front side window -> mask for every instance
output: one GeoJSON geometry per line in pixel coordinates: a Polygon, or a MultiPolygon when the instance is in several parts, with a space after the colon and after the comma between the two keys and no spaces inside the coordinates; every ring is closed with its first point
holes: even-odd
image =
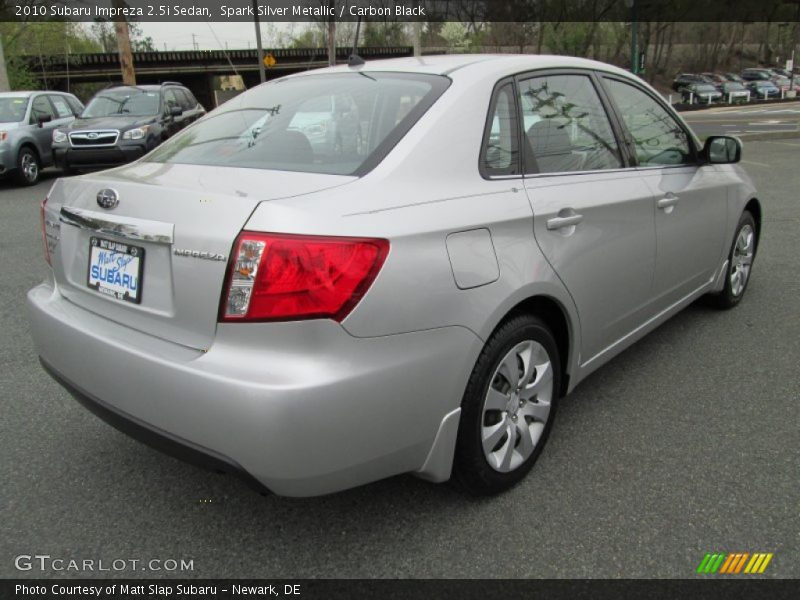
{"type": "Polygon", "coordinates": [[[91,100],[82,113],[82,118],[90,118],[114,116],[153,116],[159,114],[160,106],[160,99],[158,91],[149,91],[138,88],[123,88],[114,90],[107,90],[100,93],[91,100]]]}
{"type": "Polygon", "coordinates": [[[519,174],[518,127],[513,83],[509,82],[497,89],[490,107],[490,119],[487,126],[480,158],[480,168],[482,173],[487,176],[510,175],[519,174]]]}
{"type": "Polygon", "coordinates": [[[689,164],[694,162],[693,156],[687,134],[673,116],[652,97],[633,85],[616,80],[606,78],[606,87],[618,108],[622,119],[632,138],[638,163],[642,166],[663,166],[689,164]]]}
{"type": "Polygon", "coordinates": [[[526,143],[526,173],[549,173],[600,170],[619,168],[623,166],[619,148],[607,115],[589,75],[552,75],[530,78],[521,82],[519,87],[522,116],[526,143]]]}
{"type": "Polygon", "coordinates": [[[170,139],[148,157],[148,161],[282,170],[345,175],[357,174],[374,166],[421,116],[449,85],[449,79],[435,75],[360,72],[341,74],[311,75],[274,81],[236,97],[183,133],[170,139]]]}
{"type": "Polygon", "coordinates": [[[178,107],[183,108],[179,102],[178,98],[176,94],[176,90],[170,89],[166,89],[164,93],[165,107],[167,111],[174,107],[178,107]]]}
{"type": "Polygon", "coordinates": [[[177,88],[174,90],[180,104],[184,111],[189,111],[194,109],[196,105],[190,101],[185,89],[177,88]]]}
{"type": "Polygon", "coordinates": [[[31,123],[36,123],[43,119],[49,118],[54,120],[55,116],[52,107],[46,96],[41,95],[36,97],[33,101],[31,113],[31,123]]]}

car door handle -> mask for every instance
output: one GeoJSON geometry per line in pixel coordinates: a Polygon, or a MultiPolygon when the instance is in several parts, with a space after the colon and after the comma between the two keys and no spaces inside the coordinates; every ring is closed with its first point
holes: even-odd
{"type": "Polygon", "coordinates": [[[583,215],[579,214],[574,214],[569,216],[559,217],[554,217],[547,220],[546,224],[547,230],[556,230],[567,227],[574,226],[581,222],[583,219],[583,215]]]}
{"type": "Polygon", "coordinates": [[[671,193],[669,193],[657,201],[657,207],[660,209],[666,209],[674,206],[679,202],[679,197],[671,193]]]}

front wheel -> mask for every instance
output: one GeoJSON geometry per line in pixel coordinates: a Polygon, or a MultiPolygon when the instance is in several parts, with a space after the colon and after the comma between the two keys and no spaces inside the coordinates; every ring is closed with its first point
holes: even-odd
{"type": "Polygon", "coordinates": [[[478,495],[489,495],[504,491],[519,482],[532,467],[542,450],[553,422],[560,381],[560,361],[554,337],[547,326],[539,319],[531,315],[519,315],[503,323],[488,341],[475,366],[464,395],[453,469],[454,480],[469,492],[478,495]]]}
{"type": "Polygon", "coordinates": [[[728,259],[728,265],[725,277],[725,285],[722,291],[712,297],[714,303],[718,308],[727,309],[734,307],[741,301],[747,287],[751,273],[757,245],[757,230],[754,218],[750,212],[745,211],[740,218],[728,259]]]}
{"type": "Polygon", "coordinates": [[[39,181],[40,167],[38,158],[35,152],[29,148],[25,147],[20,150],[17,162],[17,180],[19,184],[30,186],[34,185],[39,181]]]}

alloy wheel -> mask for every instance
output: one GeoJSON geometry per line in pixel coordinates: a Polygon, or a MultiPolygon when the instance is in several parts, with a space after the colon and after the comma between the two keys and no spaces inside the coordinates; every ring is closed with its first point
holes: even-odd
{"type": "Polygon", "coordinates": [[[33,182],[37,181],[39,169],[38,164],[34,155],[28,152],[26,152],[21,158],[20,167],[24,178],[29,182],[33,182]]]}
{"type": "Polygon", "coordinates": [[[515,345],[500,362],[493,375],[483,405],[481,437],[485,459],[493,469],[500,472],[510,472],[522,465],[533,453],[544,431],[550,412],[554,389],[553,369],[550,357],[544,347],[536,341],[526,340],[515,345]]]}
{"type": "Polygon", "coordinates": [[[753,228],[750,224],[746,224],[739,231],[733,251],[732,256],[732,264],[730,274],[731,293],[736,297],[740,296],[743,292],[747,283],[750,273],[754,255],[755,245],[755,237],[753,228]]]}

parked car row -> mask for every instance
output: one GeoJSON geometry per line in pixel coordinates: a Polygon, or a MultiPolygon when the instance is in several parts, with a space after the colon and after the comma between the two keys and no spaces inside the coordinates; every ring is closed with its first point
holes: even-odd
{"type": "Polygon", "coordinates": [[[55,165],[68,174],[78,169],[115,166],[139,158],[178,131],[205,114],[205,109],[187,88],[176,82],[166,82],[160,85],[118,86],[105,89],[96,94],[85,107],[74,95],[60,92],[14,92],[0,94],[0,177],[13,176],[21,185],[33,185],[38,182],[41,169],[55,165]]]}
{"type": "Polygon", "coordinates": [[[739,73],[716,73],[706,72],[697,74],[683,73],[677,75],[672,84],[672,89],[682,94],[682,101],[687,103],[742,102],[752,98],[759,99],[777,98],[790,89],[800,93],[800,75],[796,74],[792,83],[792,74],[784,69],[748,68],[739,73]]]}

